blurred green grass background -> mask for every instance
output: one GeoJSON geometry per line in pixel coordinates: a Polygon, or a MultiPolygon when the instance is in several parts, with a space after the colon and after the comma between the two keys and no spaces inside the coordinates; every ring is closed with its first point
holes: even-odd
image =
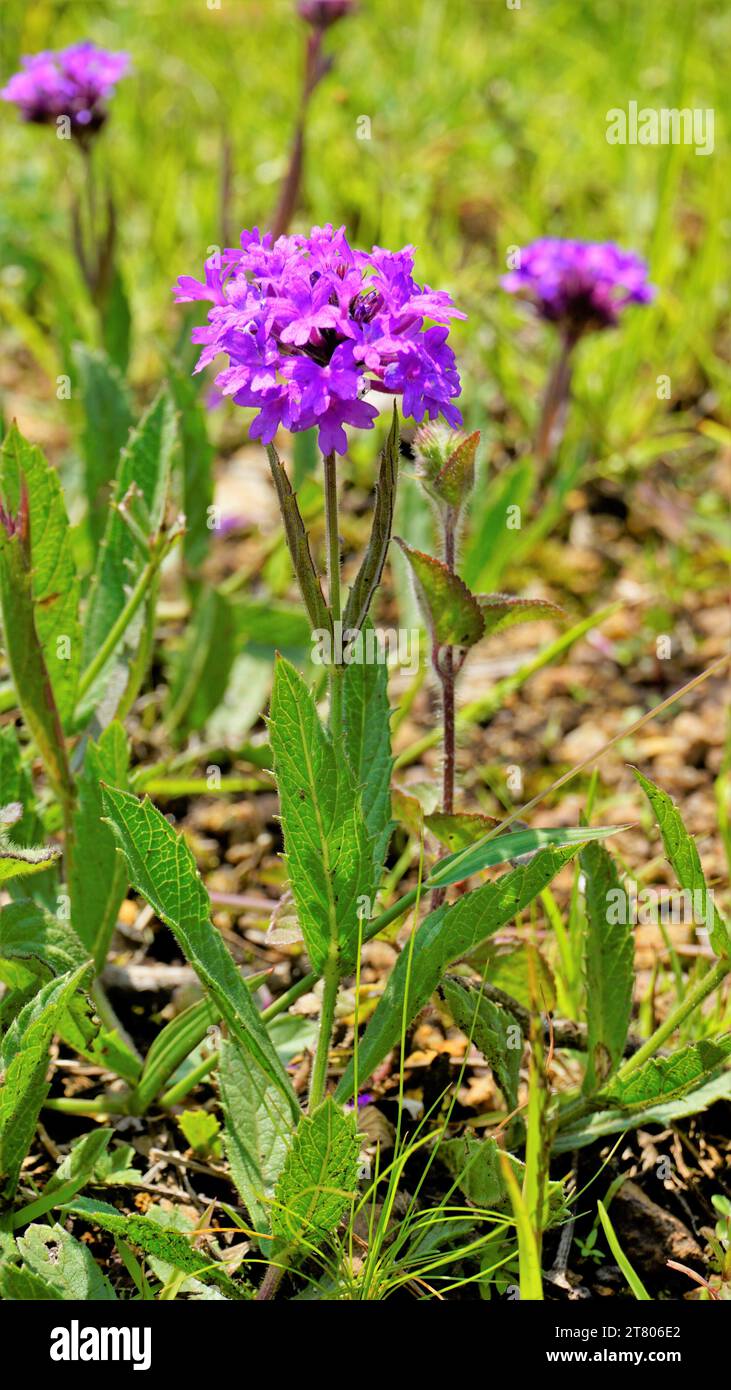
{"type": "MultiPolygon", "coordinates": [[[[727,147],[729,86],[723,60],[731,45],[731,11],[722,0],[592,0],[524,0],[520,9],[497,0],[361,0],[358,16],[333,26],[325,42],[336,63],[313,98],[304,191],[296,225],[343,221],[357,244],[417,245],[417,276],[452,293],[470,317],[453,337],[464,376],[467,419],[481,424],[509,413],[527,432],[554,347],[553,336],[497,287],[509,247],[542,234],[612,239],[645,255],[660,293],[653,308],[629,314],[619,332],[596,336],[582,348],[575,389],[581,430],[601,455],[639,461],[655,452],[647,436],[686,426],[685,406],[727,415],[729,392],[728,280],[731,201],[727,147]],[[715,152],[703,158],[691,146],[633,147],[606,143],[606,112],[634,101],[641,106],[714,109],[715,152]],[[672,401],[657,402],[657,375],[671,376],[672,401]],[[357,138],[362,116],[371,120],[371,140],[357,138]]],[[[179,273],[199,274],[208,248],[221,242],[221,163],[225,138],[233,155],[232,225],[267,226],[285,166],[299,87],[304,31],[292,0],[222,0],[218,9],[201,0],[146,0],[145,4],[4,0],[1,73],[4,81],[25,53],[85,38],[132,53],[134,73],[119,85],[97,155],[110,172],[120,207],[122,272],[132,301],[134,324],[133,380],[144,385],[161,370],[182,321],[169,288],[179,273]]],[[[46,370],[67,357],[72,339],[90,333],[83,292],[67,242],[68,186],[79,176],[75,151],[49,131],[21,125],[13,108],[3,105],[0,229],[2,303],[15,333],[33,335],[36,358],[46,345],[46,370]]]]}

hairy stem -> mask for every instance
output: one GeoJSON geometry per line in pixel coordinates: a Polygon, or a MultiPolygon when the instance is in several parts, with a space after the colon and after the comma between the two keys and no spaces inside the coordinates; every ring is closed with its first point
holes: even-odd
{"type": "MultiPolygon", "coordinates": [[[[455,710],[455,685],[456,673],[453,647],[449,646],[441,650],[435,649],[433,660],[442,687],[443,739],[443,776],[442,809],[445,814],[452,814],[454,807],[456,756],[455,710]]],[[[444,519],[444,557],[446,566],[450,573],[454,573],[456,560],[456,526],[457,514],[454,508],[448,507],[444,519]]],[[[437,908],[444,902],[446,889],[437,889],[432,896],[433,907],[437,908]]]]}
{"type": "Polygon", "coordinates": [[[559,354],[548,379],[536,436],[534,449],[536,459],[541,466],[547,464],[562,440],[569,397],[572,373],[572,355],[577,336],[567,332],[563,337],[559,354]]]}

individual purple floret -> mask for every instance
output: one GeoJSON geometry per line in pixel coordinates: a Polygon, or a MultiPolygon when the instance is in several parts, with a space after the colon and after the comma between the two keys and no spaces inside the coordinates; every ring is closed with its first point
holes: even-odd
{"type": "Polygon", "coordinates": [[[73,134],[82,136],[98,129],[106,119],[105,103],[118,80],[128,72],[130,60],[125,52],[111,52],[97,47],[88,40],[57,51],[45,51],[23,58],[21,71],[12,76],[0,93],[1,98],[17,105],[26,121],[38,123],[53,123],[61,116],[68,116],[73,134]]]}
{"type": "Polygon", "coordinates": [[[520,266],[503,277],[501,283],[504,289],[528,298],[544,319],[562,324],[576,336],[585,330],[610,327],[616,324],[623,308],[632,303],[647,304],[654,298],[654,287],[649,283],[646,263],[632,252],[625,251],[612,242],[600,243],[569,239],[541,238],[520,250],[520,266]]]}
{"type": "Polygon", "coordinates": [[[344,424],[371,429],[378,410],[363,397],[373,389],[403,397],[404,413],[419,421],[441,415],[455,428],[462,419],[453,401],[462,390],[446,326],[452,317],[462,318],[448,294],[418,285],[412,277],[414,250],[410,246],[395,254],[376,247],[369,253],[351,249],[343,229],[328,225],[305,235],[281,236],[276,242],[256,229],[241,233],[241,250],[230,249],[205,264],[205,283],[181,276],[176,287],[176,302],[210,300],[208,326],[193,330],[192,341],[204,345],[196,369],[201,370],[221,353],[228,355],[230,365],[216,376],[216,385],[237,404],[258,409],[250,434],[269,444],[281,425],[294,433],[318,426],[321,451],[343,454],[347,446],[344,424]]]}
{"type": "Polygon", "coordinates": [[[336,21],[354,11],[356,7],[356,0],[298,0],[298,10],[300,17],[315,28],[324,29],[328,27],[336,21]]]}

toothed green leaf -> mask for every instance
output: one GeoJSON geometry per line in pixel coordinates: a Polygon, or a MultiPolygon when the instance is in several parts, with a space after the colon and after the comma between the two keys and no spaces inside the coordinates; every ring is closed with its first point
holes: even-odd
{"type": "Polygon", "coordinates": [[[484,630],[484,620],[477,600],[460,578],[449,570],[443,562],[412,547],[398,537],[394,537],[410,565],[422,611],[435,644],[469,648],[482,638],[484,630]]]}

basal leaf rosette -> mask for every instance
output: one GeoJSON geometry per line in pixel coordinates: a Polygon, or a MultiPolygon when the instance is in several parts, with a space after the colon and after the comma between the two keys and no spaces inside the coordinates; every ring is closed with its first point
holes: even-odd
{"type": "Polygon", "coordinates": [[[409,246],[396,253],[375,246],[369,253],[351,248],[344,230],[327,225],[304,235],[273,237],[255,230],[241,232],[241,249],[227,249],[206,262],[204,283],[183,275],[176,284],[176,302],[211,301],[207,325],[193,330],[193,341],[202,345],[197,372],[223,354],[230,364],[216,376],[216,387],[238,405],[257,410],[249,433],[269,445],[281,426],[294,433],[317,427],[322,454],[346,453],[346,425],[370,430],[379,412],[368,396],[374,392],[403,397],[403,413],[417,422],[441,417],[456,429],[462,418],[454,402],[462,390],[453,352],[447,340],[451,318],[464,318],[446,293],[414,281],[414,248],[409,246]]]}

